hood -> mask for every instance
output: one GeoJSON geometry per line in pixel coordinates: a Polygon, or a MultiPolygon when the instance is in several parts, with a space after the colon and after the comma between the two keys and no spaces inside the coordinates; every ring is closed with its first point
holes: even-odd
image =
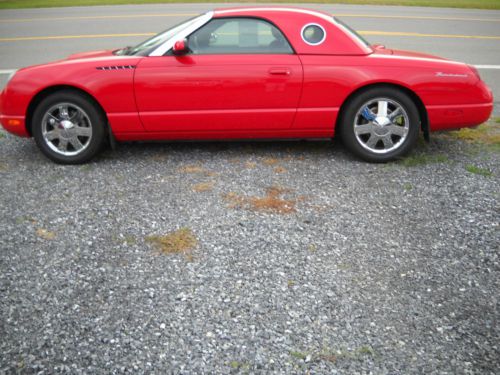
{"type": "Polygon", "coordinates": [[[73,54],[67,57],[67,60],[81,59],[88,58],[101,57],[112,56],[114,51],[112,50],[99,50],[97,51],[93,51],[73,54]]]}

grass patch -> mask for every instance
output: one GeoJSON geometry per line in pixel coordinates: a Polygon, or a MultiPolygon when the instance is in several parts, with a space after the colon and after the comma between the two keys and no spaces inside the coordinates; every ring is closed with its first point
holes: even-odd
{"type": "Polygon", "coordinates": [[[36,224],[37,222],[37,220],[29,216],[22,216],[16,218],[16,224],[20,225],[25,223],[36,224]]]}
{"type": "Polygon", "coordinates": [[[267,166],[273,166],[279,163],[280,160],[276,158],[267,158],[263,160],[262,163],[267,166]]]}
{"type": "Polygon", "coordinates": [[[178,169],[179,172],[184,173],[192,174],[201,173],[205,173],[206,171],[205,169],[199,166],[193,165],[188,165],[178,169]]]}
{"type": "MultiPolygon", "coordinates": [[[[445,7],[460,8],[500,9],[500,2],[497,0],[336,0],[332,0],[274,0],[273,3],[301,3],[305,2],[314,3],[336,3],[349,4],[390,5],[413,6],[445,7]]],[[[0,9],[30,8],[51,7],[80,6],[103,5],[132,4],[176,3],[188,3],[209,2],[211,1],[187,0],[90,0],[74,0],[70,1],[64,0],[0,0],[0,9]]],[[[243,0],[242,3],[248,2],[253,3],[265,3],[269,1],[255,0],[250,1],[243,0]]]]}
{"type": "Polygon", "coordinates": [[[244,166],[246,167],[244,168],[251,169],[255,169],[257,164],[258,163],[252,162],[246,161],[248,162],[245,162],[244,166]]]}
{"type": "Polygon", "coordinates": [[[273,158],[266,158],[262,160],[262,164],[270,167],[274,167],[274,172],[277,173],[286,173],[287,169],[279,165],[278,164],[282,161],[290,160],[292,158],[288,157],[283,159],[273,158]]]}
{"type": "Polygon", "coordinates": [[[409,183],[405,183],[403,186],[403,189],[406,191],[411,191],[413,189],[413,185],[409,183]]]}
{"type": "Polygon", "coordinates": [[[36,231],[36,235],[40,238],[44,239],[45,240],[51,240],[55,239],[56,235],[54,232],[47,230],[43,228],[38,228],[36,231]]]}
{"type": "Polygon", "coordinates": [[[232,369],[236,370],[240,370],[247,371],[250,369],[250,364],[246,362],[241,362],[234,360],[230,362],[229,361],[229,365],[232,369]]]}
{"type": "Polygon", "coordinates": [[[7,164],[3,162],[0,162],[0,172],[5,172],[9,170],[9,168],[7,164]]]}
{"type": "Polygon", "coordinates": [[[266,193],[264,197],[248,197],[237,194],[233,192],[228,193],[223,196],[225,200],[229,202],[229,208],[243,208],[248,210],[282,214],[289,214],[296,211],[296,207],[297,199],[283,199],[281,196],[290,190],[274,186],[266,189],[266,193]]]}
{"type": "Polygon", "coordinates": [[[88,171],[92,170],[92,166],[90,164],[87,164],[79,166],[80,171],[84,172],[88,172],[88,171]]]}
{"type": "Polygon", "coordinates": [[[324,347],[319,351],[311,351],[307,352],[295,351],[290,351],[290,356],[297,359],[305,361],[307,360],[313,362],[322,361],[334,363],[341,360],[352,361],[361,361],[368,357],[378,357],[378,355],[372,347],[367,345],[366,345],[350,350],[343,348],[334,350],[334,349],[324,347]]]}
{"type": "Polygon", "coordinates": [[[308,354],[306,353],[301,352],[297,351],[290,351],[290,355],[295,358],[297,359],[304,360],[307,358],[308,354]]]}
{"type": "Polygon", "coordinates": [[[336,352],[325,349],[323,349],[318,355],[317,357],[319,360],[329,362],[334,363],[337,361],[338,357],[336,352]]]}
{"type": "Polygon", "coordinates": [[[203,183],[199,183],[192,186],[192,190],[195,192],[205,192],[213,190],[214,184],[214,182],[205,182],[203,183]]]}
{"type": "Polygon", "coordinates": [[[479,175],[489,177],[490,175],[491,177],[493,173],[488,169],[475,166],[476,165],[468,164],[470,165],[466,165],[465,168],[468,172],[479,175]]]}
{"type": "Polygon", "coordinates": [[[441,154],[434,155],[430,154],[414,154],[407,157],[399,161],[399,165],[400,164],[406,167],[413,167],[425,165],[430,164],[440,163],[444,163],[449,162],[448,156],[441,154]]]}
{"type": "Polygon", "coordinates": [[[344,271],[346,271],[351,269],[354,267],[349,263],[344,263],[346,262],[337,264],[337,269],[344,271]]]}
{"type": "Polygon", "coordinates": [[[187,228],[183,228],[162,236],[155,235],[146,237],[146,241],[152,243],[162,254],[183,254],[188,260],[192,260],[192,250],[197,246],[198,242],[191,229],[187,228]]]}
{"type": "Polygon", "coordinates": [[[365,345],[350,351],[345,349],[339,350],[333,350],[324,348],[316,357],[320,360],[330,362],[335,362],[339,360],[361,360],[365,357],[375,357],[376,353],[371,346],[365,345]]]}
{"type": "Polygon", "coordinates": [[[0,139],[5,138],[6,137],[4,133],[2,132],[0,132],[0,139]]]}
{"type": "Polygon", "coordinates": [[[500,118],[495,118],[489,122],[481,125],[475,128],[463,128],[459,130],[455,131],[448,132],[447,135],[453,138],[477,145],[484,146],[489,149],[493,151],[500,152],[500,118]]]}
{"type": "Polygon", "coordinates": [[[359,348],[356,351],[357,354],[362,355],[374,356],[376,354],[371,346],[363,346],[359,348]]]}
{"type": "Polygon", "coordinates": [[[136,238],[134,236],[130,235],[126,235],[123,239],[123,241],[127,246],[131,246],[136,244],[137,242],[136,238]]]}
{"type": "Polygon", "coordinates": [[[200,166],[196,165],[187,165],[182,167],[178,168],[178,172],[188,174],[203,174],[207,176],[213,176],[217,174],[214,172],[209,171],[200,166]]]}

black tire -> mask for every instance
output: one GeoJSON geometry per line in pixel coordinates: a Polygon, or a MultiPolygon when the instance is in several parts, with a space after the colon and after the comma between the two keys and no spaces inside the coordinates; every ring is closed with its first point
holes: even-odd
{"type": "Polygon", "coordinates": [[[72,90],[63,90],[50,95],[43,99],[35,109],[32,120],[32,133],[39,148],[44,155],[53,161],[60,164],[80,164],[90,161],[102,148],[106,138],[106,119],[100,108],[91,100],[84,95],[72,90]],[[72,143],[76,137],[82,146],[80,152],[72,143]],[[47,136],[51,132],[59,132],[56,139],[49,140],[47,136]],[[56,109],[60,105],[68,109],[64,112],[56,109]],[[61,119],[67,119],[66,126],[62,125],[61,119]],[[85,131],[85,135],[81,135],[76,131],[85,131]],[[61,142],[67,144],[65,152],[61,142]],[[71,114],[80,120],[72,120],[71,114]],[[60,113],[65,113],[67,117],[62,117],[60,113]]]}
{"type": "Polygon", "coordinates": [[[403,91],[390,87],[374,87],[360,93],[348,101],[341,116],[337,127],[344,145],[354,154],[366,161],[373,162],[386,162],[400,158],[413,149],[417,141],[420,127],[420,118],[418,110],[412,99],[403,91]],[[362,110],[383,101],[387,102],[385,111],[388,115],[378,117],[378,110],[365,112],[362,110]],[[400,108],[397,113],[404,113],[396,117],[398,123],[394,122],[384,123],[384,119],[389,120],[391,114],[396,115],[396,109],[400,108]],[[359,134],[362,130],[368,132],[371,126],[371,133],[359,134]],[[393,133],[393,129],[399,134],[393,133]]]}

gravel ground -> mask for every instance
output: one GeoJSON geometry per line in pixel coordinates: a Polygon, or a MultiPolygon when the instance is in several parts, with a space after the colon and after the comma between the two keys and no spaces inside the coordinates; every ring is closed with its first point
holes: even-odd
{"type": "Polygon", "coordinates": [[[19,139],[1,132],[0,137],[0,324],[0,373],[155,373],[395,374],[496,374],[500,373],[499,286],[499,153],[442,136],[434,137],[429,145],[421,144],[411,160],[423,159],[415,167],[400,163],[381,165],[368,164],[352,158],[341,145],[324,142],[126,144],[84,166],[58,166],[41,157],[32,140],[19,139]],[[199,242],[191,256],[159,253],[146,239],[150,235],[165,235],[181,228],[190,229],[199,242]],[[290,213],[269,212],[253,208],[251,197],[264,197],[268,188],[278,186],[276,199],[283,199],[290,213]],[[465,170],[473,165],[493,172],[487,177],[465,170]]]}

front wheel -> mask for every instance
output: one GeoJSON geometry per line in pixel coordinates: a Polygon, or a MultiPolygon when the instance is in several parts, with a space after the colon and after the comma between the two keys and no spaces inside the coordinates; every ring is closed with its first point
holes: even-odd
{"type": "Polygon", "coordinates": [[[40,150],[50,159],[61,164],[80,164],[88,161],[98,153],[102,146],[105,138],[105,117],[95,104],[79,93],[72,91],[60,91],[49,96],[40,102],[33,115],[33,135],[40,150]]]}
{"type": "Polygon", "coordinates": [[[352,99],[348,104],[340,119],[340,131],[342,140],[349,150],[366,161],[375,162],[385,162],[399,158],[407,153],[414,147],[418,137],[420,122],[418,109],[410,97],[403,92],[393,88],[374,88],[363,92],[352,99]]]}

